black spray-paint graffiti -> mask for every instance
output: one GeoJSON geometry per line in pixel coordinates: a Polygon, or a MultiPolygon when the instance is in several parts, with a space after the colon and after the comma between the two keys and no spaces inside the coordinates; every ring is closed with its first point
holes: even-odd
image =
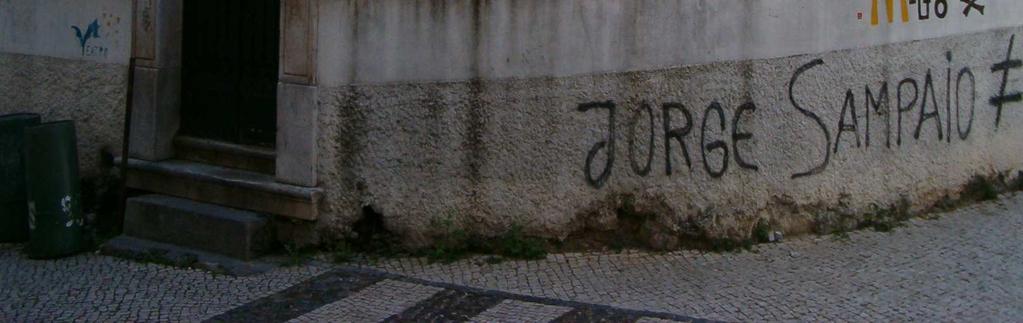
{"type": "Polygon", "coordinates": [[[587,154],[584,172],[585,172],[587,181],[590,185],[598,188],[602,187],[610,176],[614,164],[615,152],[615,137],[616,139],[615,115],[616,105],[611,101],[599,102],[580,104],[577,111],[584,112],[594,109],[607,109],[609,116],[609,135],[608,139],[596,143],[587,154]],[[602,150],[606,150],[607,157],[604,168],[600,175],[596,178],[592,177],[591,168],[597,155],[602,150]]]}
{"type": "Polygon", "coordinates": [[[998,95],[990,99],[990,104],[997,108],[996,123],[996,128],[1000,125],[1002,113],[1004,107],[1006,103],[1020,102],[1023,98],[1023,94],[1017,92],[1010,94],[1006,94],[1006,88],[1009,78],[1009,74],[1010,70],[1019,68],[1023,66],[1023,62],[1019,59],[1013,59],[1012,54],[1012,50],[1016,36],[1014,34],[1010,40],[1009,49],[1005,60],[994,65],[990,70],[994,73],[1001,73],[1001,77],[1000,90],[998,95]]]}
{"type": "MultiPolygon", "coordinates": [[[[963,67],[953,74],[953,53],[945,52],[947,64],[943,75],[928,68],[922,82],[909,76],[891,87],[887,81],[864,85],[862,100],[857,101],[857,91],[846,89],[836,132],[796,94],[802,77],[827,64],[823,59],[815,59],[797,68],[788,83],[788,101],[795,112],[813,122],[826,148],[809,169],[791,174],[792,179],[810,177],[826,171],[834,154],[839,154],[845,146],[870,149],[875,139],[871,138],[872,119],[883,118],[884,147],[890,149],[904,145],[904,135],[911,133],[913,140],[924,140],[925,131],[934,133],[938,142],[952,143],[954,137],[966,141],[974,129],[977,109],[977,77],[970,67],[963,67]],[[944,84],[944,97],[939,93],[944,84]],[[914,113],[916,122],[912,123],[914,113]]],[[[757,108],[755,102],[748,102],[736,108],[729,127],[727,111],[719,102],[712,102],[696,117],[684,104],[669,101],[660,105],[661,128],[656,130],[655,105],[643,100],[628,121],[627,152],[632,172],[641,177],[646,177],[652,172],[657,134],[663,138],[665,174],[671,177],[676,171],[674,160],[681,159],[692,173],[693,163],[687,141],[698,140],[703,170],[712,178],[721,178],[728,172],[731,159],[741,169],[756,172],[762,168],[749,160],[749,152],[739,149],[741,142],[753,140],[755,134],[742,130],[744,117],[753,118],[757,108]],[[650,133],[637,133],[637,126],[645,120],[650,133]],[[730,139],[715,137],[713,133],[728,133],[730,129],[730,139]],[[638,147],[646,147],[645,155],[636,153],[638,147]]],[[[607,111],[607,135],[592,146],[587,154],[583,170],[588,184],[596,188],[603,188],[611,177],[615,167],[615,149],[618,133],[616,120],[620,108],[613,100],[579,104],[577,110],[584,113],[594,110],[607,111]],[[598,174],[594,174],[594,166],[602,153],[605,163],[598,174]]],[[[1006,59],[993,65],[990,72],[1000,77],[998,92],[988,101],[995,114],[993,123],[996,133],[1001,123],[1003,109],[1009,104],[1023,101],[1023,92],[1006,93],[1011,71],[1023,68],[1023,61],[1014,58],[1015,34],[1010,39],[1006,59]]]]}
{"type": "MultiPolygon", "coordinates": [[[[730,161],[733,157],[740,168],[756,171],[760,168],[746,159],[739,149],[739,143],[753,139],[753,134],[743,131],[739,120],[745,115],[752,115],[756,110],[756,104],[749,102],[738,107],[731,121],[731,151],[727,140],[708,136],[712,131],[728,132],[727,117],[724,109],[719,102],[712,102],[705,110],[700,124],[699,143],[704,169],[712,178],[721,178],[728,170],[730,161]],[[712,155],[721,155],[720,166],[708,161],[712,155]]],[[[599,188],[604,186],[611,175],[615,164],[615,150],[618,133],[616,122],[619,106],[613,101],[582,103],[576,109],[582,112],[599,109],[608,111],[608,125],[607,136],[592,146],[587,154],[584,170],[587,182],[592,186],[599,188]],[[595,160],[603,152],[605,161],[603,169],[595,176],[593,171],[595,160]]],[[[629,122],[630,130],[627,135],[628,153],[631,168],[635,174],[644,177],[650,175],[655,155],[655,143],[658,131],[655,125],[655,114],[653,106],[644,100],[629,122]],[[644,116],[648,116],[649,132],[643,135],[647,140],[646,156],[637,156],[635,153],[640,137],[635,128],[644,116]]],[[[668,102],[661,105],[662,128],[660,132],[663,136],[665,165],[665,175],[672,175],[674,171],[673,150],[677,144],[680,149],[682,158],[685,162],[687,169],[692,170],[692,160],[686,139],[693,136],[694,124],[693,115],[685,105],[673,102],[668,102]],[[673,113],[684,118],[683,126],[675,127],[673,113]]]]}
{"type": "Polygon", "coordinates": [[[978,0],[959,0],[966,4],[963,10],[963,14],[968,17],[972,11],[976,11],[983,15],[985,10],[985,6],[977,3],[978,0]]]}

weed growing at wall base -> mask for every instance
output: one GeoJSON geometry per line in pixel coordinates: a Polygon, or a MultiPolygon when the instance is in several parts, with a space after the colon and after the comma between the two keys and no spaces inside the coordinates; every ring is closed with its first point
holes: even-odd
{"type": "MultiPolygon", "coordinates": [[[[428,261],[448,263],[464,259],[474,255],[487,255],[481,262],[492,264],[511,259],[544,259],[552,246],[547,240],[527,235],[522,225],[514,225],[499,235],[490,237],[471,233],[456,225],[453,217],[449,216],[432,221],[430,225],[435,235],[431,246],[408,253],[401,250],[396,239],[384,228],[381,215],[371,212],[362,221],[357,237],[321,247],[331,261],[339,263],[349,262],[360,255],[372,257],[410,255],[425,257],[428,261]]],[[[914,214],[911,209],[912,204],[908,198],[902,197],[898,202],[866,214],[854,215],[827,216],[823,214],[833,214],[835,210],[823,210],[816,218],[829,218],[816,229],[818,233],[839,241],[850,241],[850,230],[870,229],[880,232],[892,232],[913,217],[940,211],[947,211],[972,202],[994,200],[1001,191],[1023,191],[1023,170],[1013,178],[1007,175],[989,176],[976,175],[964,185],[955,199],[947,195],[936,203],[914,214]]],[[[642,242],[648,223],[656,218],[656,214],[638,209],[634,198],[630,195],[619,199],[617,211],[618,227],[607,232],[586,232],[587,236],[573,235],[570,239],[588,239],[612,250],[619,251],[626,247],[647,248],[642,242]],[[603,234],[610,234],[611,239],[593,239],[603,234]]],[[[703,233],[677,235],[679,242],[678,247],[713,252],[728,252],[755,251],[754,244],[770,242],[773,229],[769,221],[763,218],[754,224],[746,237],[710,237],[703,233]]],[[[298,265],[307,262],[309,251],[285,244],[284,249],[289,258],[284,265],[298,265]]],[[[565,245],[556,245],[559,251],[565,245]]]]}
{"type": "Polygon", "coordinates": [[[311,258],[312,253],[311,250],[303,249],[289,243],[282,244],[282,247],[284,252],[287,257],[282,263],[281,261],[281,266],[288,267],[294,267],[303,265],[307,263],[311,258]]]}
{"type": "Polygon", "coordinates": [[[526,236],[523,232],[521,226],[515,225],[507,232],[499,237],[496,244],[490,247],[496,254],[515,259],[541,259],[547,256],[546,244],[542,239],[526,236]]]}
{"type": "Polygon", "coordinates": [[[769,224],[766,220],[760,220],[754,228],[752,235],[754,241],[758,243],[764,243],[771,242],[771,228],[769,224]]]}
{"type": "MultiPolygon", "coordinates": [[[[493,255],[486,260],[490,263],[498,262],[502,258],[529,260],[546,258],[547,252],[547,242],[542,239],[528,236],[524,233],[521,225],[513,225],[508,231],[496,237],[488,238],[477,235],[472,235],[461,229],[450,230],[436,238],[433,245],[417,252],[432,262],[441,262],[448,263],[469,257],[475,254],[486,254],[493,255]]],[[[439,221],[439,223],[447,223],[450,229],[450,219],[439,221]]]]}
{"type": "Polygon", "coordinates": [[[896,228],[904,225],[904,222],[911,218],[910,207],[910,203],[907,198],[902,197],[899,202],[885,209],[880,210],[875,213],[867,215],[864,220],[859,226],[860,229],[867,228],[871,228],[879,232],[890,232],[896,228]]]}
{"type": "Polygon", "coordinates": [[[346,263],[351,261],[355,258],[356,254],[355,250],[352,247],[347,241],[341,240],[330,247],[328,251],[330,252],[330,260],[335,263],[346,263]]]}
{"type": "Polygon", "coordinates": [[[987,201],[996,199],[998,196],[998,190],[992,180],[985,176],[975,175],[965,186],[961,195],[961,200],[974,201],[987,201]]]}

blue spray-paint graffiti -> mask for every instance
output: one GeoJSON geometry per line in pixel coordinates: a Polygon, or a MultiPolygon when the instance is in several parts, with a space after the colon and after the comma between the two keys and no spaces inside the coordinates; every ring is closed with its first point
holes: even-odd
{"type": "Polygon", "coordinates": [[[100,25],[97,18],[86,27],[86,29],[83,35],[82,29],[77,26],[72,25],[71,28],[75,31],[75,35],[77,38],[82,52],[82,56],[106,56],[107,48],[100,46],[91,46],[87,43],[92,39],[100,39],[100,25]]]}

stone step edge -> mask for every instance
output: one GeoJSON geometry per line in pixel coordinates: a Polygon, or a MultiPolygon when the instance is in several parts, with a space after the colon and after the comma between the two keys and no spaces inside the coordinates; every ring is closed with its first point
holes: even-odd
{"type": "Polygon", "coordinates": [[[193,268],[240,277],[256,275],[268,272],[278,267],[277,265],[256,260],[246,261],[204,251],[123,235],[112,239],[102,245],[99,252],[105,255],[132,260],[159,264],[182,268],[193,268]]]}
{"type": "Polygon", "coordinates": [[[161,194],[149,194],[129,198],[127,204],[124,231],[125,235],[152,241],[177,245],[245,260],[253,258],[270,249],[273,243],[273,222],[269,217],[256,212],[238,209],[161,194]]]}
{"type": "Polygon", "coordinates": [[[128,169],[178,176],[191,179],[219,184],[238,187],[283,195],[301,199],[318,200],[322,194],[322,189],[315,187],[304,187],[276,182],[273,176],[265,174],[182,160],[150,161],[128,158],[128,169]]]}
{"type": "Polygon", "coordinates": [[[132,189],[172,196],[213,204],[307,221],[315,221],[319,214],[319,204],[323,194],[322,189],[315,187],[306,187],[277,183],[273,176],[257,173],[179,160],[171,160],[155,162],[133,159],[129,159],[127,186],[132,189]]]}

